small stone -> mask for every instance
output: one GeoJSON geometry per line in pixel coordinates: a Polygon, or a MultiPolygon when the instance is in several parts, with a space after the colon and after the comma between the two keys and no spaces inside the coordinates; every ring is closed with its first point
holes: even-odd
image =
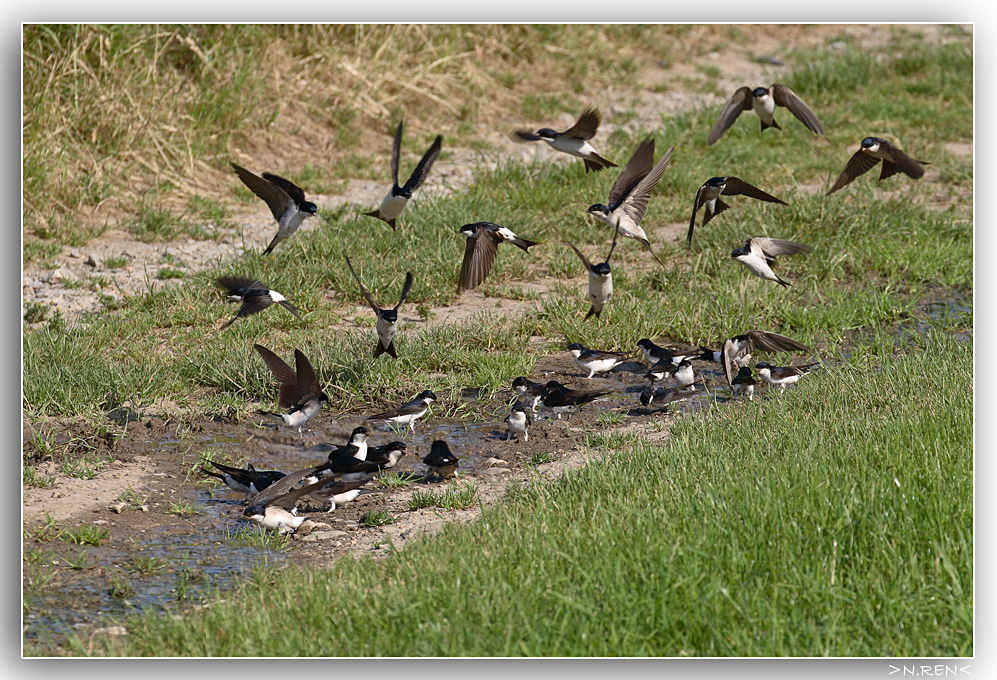
{"type": "Polygon", "coordinates": [[[78,277],[65,267],[59,267],[59,268],[46,274],[42,278],[43,281],[48,283],[65,282],[74,282],[78,280],[78,277]]]}
{"type": "Polygon", "coordinates": [[[117,514],[121,514],[128,505],[124,502],[119,502],[108,507],[107,509],[117,514]]]}
{"type": "Polygon", "coordinates": [[[101,520],[96,520],[92,523],[95,525],[104,525],[108,524],[108,520],[99,519],[101,520]]]}
{"type": "Polygon", "coordinates": [[[93,635],[104,635],[112,637],[120,637],[128,635],[128,632],[126,628],[122,626],[110,626],[108,627],[99,628],[93,631],[93,635]]]}
{"type": "Polygon", "coordinates": [[[491,468],[491,467],[508,465],[507,461],[494,457],[490,457],[484,460],[486,467],[491,468]]]}
{"type": "Polygon", "coordinates": [[[86,263],[91,266],[97,268],[103,266],[103,261],[98,255],[91,253],[88,257],[86,263]]]}
{"type": "Polygon", "coordinates": [[[140,511],[145,513],[149,512],[149,506],[145,504],[144,504],[138,507],[140,511]]]}
{"type": "Polygon", "coordinates": [[[299,541],[305,543],[312,543],[317,542],[318,538],[313,534],[299,535],[295,532],[294,537],[299,541]]]}
{"type": "Polygon", "coordinates": [[[317,540],[330,540],[344,537],[348,535],[346,531],[332,530],[325,530],[314,534],[313,534],[317,540]]]}
{"type": "Polygon", "coordinates": [[[75,249],[70,249],[68,253],[70,257],[78,259],[82,256],[81,255],[79,251],[75,249]]]}

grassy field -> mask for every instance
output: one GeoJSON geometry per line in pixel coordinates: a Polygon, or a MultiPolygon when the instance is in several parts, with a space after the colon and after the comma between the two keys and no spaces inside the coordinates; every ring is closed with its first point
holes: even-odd
{"type": "MultiPolygon", "coordinates": [[[[644,225],[665,269],[632,240],[618,245],[613,262],[616,295],[597,323],[583,321],[587,308],[582,267],[562,238],[601,258],[609,244],[609,229],[584,215],[587,205],[606,201],[614,172],[585,176],[580,163],[549,165],[506,162],[476,171],[474,184],[447,197],[419,200],[407,209],[398,232],[343,210],[322,208],[320,229],[296,235],[267,258],[252,253],[221,263],[215,271],[186,275],[182,288],[156,286],[83,325],[69,326],[58,317],[24,336],[24,414],[29,423],[50,419],[104,421],[107,408],[125,401],[189,420],[222,413],[242,419],[259,405],[275,409],[276,385],[251,346],[256,341],[287,357],[300,347],[315,366],[336,411],[368,410],[432,388],[441,398],[437,413],[475,415],[459,397],[466,386],[497,390],[573,340],[600,349],[632,349],[642,336],[713,346],[749,328],[775,329],[809,344],[828,367],[781,397],[718,407],[676,421],[664,445],[629,435],[589,433],[585,441],[598,460],[554,483],[520,488],[470,526],[453,526],[378,563],[343,561],[329,572],[263,572],[236,597],[179,621],[151,616],[129,620],[129,640],[111,648],[73,642],[72,653],[143,655],[471,655],[943,656],[973,654],[972,345],[951,338],[972,324],[972,312],[927,318],[920,309],[927,300],[966,300],[973,280],[973,163],[956,145],[972,142],[972,44],[968,39],[937,46],[898,35],[886,50],[798,54],[799,66],[782,79],[818,112],[828,136],[813,136],[787,114],[779,117],[785,131],[759,134],[756,119],[741,120],[712,148],[704,140],[718,111],[702,108],[663,117],[651,130],[616,131],[599,148],[622,165],[643,136],[654,135],[659,156],[672,144],[676,153],[653,195],[644,225]],[[428,319],[456,301],[456,275],[465,243],[458,227],[480,219],[497,222],[543,244],[528,255],[504,245],[482,292],[533,306],[516,315],[480,315],[460,327],[407,322],[396,337],[399,361],[372,360],[373,316],[362,311],[359,327],[346,314],[361,298],[342,258],[348,254],[377,301],[395,302],[406,270],[416,275],[407,308],[428,319]],[[929,174],[918,184],[901,175],[877,185],[878,168],[829,198],[823,195],[859,141],[867,135],[890,136],[913,157],[930,161],[929,174]],[[731,210],[697,231],[691,249],[684,240],[695,191],[705,179],[732,173],[789,202],[779,207],[733,197],[731,210]],[[233,312],[212,280],[228,273],[257,277],[305,310],[302,322],[273,308],[219,333],[233,312]],[[810,256],[783,258],[778,273],[795,284],[787,290],[752,277],[728,256],[749,237],[763,235],[800,241],[816,248],[810,256]],[[913,324],[913,316],[933,330],[901,339],[896,326],[913,324]]],[[[621,60],[601,69],[577,56],[567,60],[594,78],[626,65],[621,60]]],[[[29,180],[32,158],[26,143],[26,201],[50,179],[29,180]]],[[[618,43],[635,37],[633,27],[606,34],[618,43]]],[[[585,27],[567,27],[547,39],[568,40],[585,27]]],[[[574,101],[528,103],[560,112],[574,101]]],[[[525,56],[547,64],[539,42],[525,56]]],[[[66,188],[66,207],[81,198],[66,188]]]]}

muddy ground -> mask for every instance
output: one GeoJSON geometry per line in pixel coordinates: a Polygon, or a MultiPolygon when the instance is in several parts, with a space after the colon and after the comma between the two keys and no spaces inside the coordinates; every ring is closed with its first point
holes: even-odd
{"type": "MultiPolygon", "coordinates": [[[[695,396],[661,411],[641,409],[638,399],[646,366],[637,360],[587,381],[565,351],[539,360],[532,379],[541,382],[551,378],[576,387],[613,389],[613,394],[565,420],[542,420],[531,427],[529,443],[505,440],[504,418],[511,392],[480,401],[468,393],[473,417],[460,422],[429,416],[417,422],[414,435],[398,435],[379,424],[373,427],[372,446],[400,438],[410,446],[397,470],[422,474],[431,440],[445,437],[462,460],[457,481],[422,480],[400,488],[382,488],[328,514],[318,507],[309,516],[314,524],[293,536],[286,552],[234,545],[230,536],[244,526],[242,497],[196,472],[206,451],[216,460],[286,471],[317,464],[324,456],[305,450],[321,442],[344,443],[353,427],[363,423],[362,413],[321,414],[300,437],[260,417],[247,424],[214,417],[190,424],[162,419],[154,410],[122,427],[119,413],[109,414],[108,431],[118,435],[95,435],[90,426],[59,422],[23,427],[24,460],[55,481],[51,488],[23,486],[25,639],[45,649],[46,639],[57,645],[68,633],[121,632],[112,626],[119,615],[146,607],[194,606],[248,575],[261,562],[325,565],[347,554],[380,556],[448,523],[471,521],[481,510],[408,509],[413,492],[474,482],[484,507],[498,503],[512,483],[544,483],[568,468],[584,464],[587,455],[612,455],[585,447],[585,432],[626,429],[654,438],[664,437],[675,414],[727,397],[718,367],[699,363],[695,366],[708,383],[695,396]],[[61,460],[35,443],[48,438],[57,445],[71,443],[69,457],[83,455],[105,463],[97,478],[86,480],[64,474],[61,460]],[[67,543],[67,533],[92,524],[110,533],[101,546],[67,543]],[[381,527],[363,526],[362,519],[382,509],[396,521],[381,527]],[[155,557],[163,561],[160,570],[150,569],[155,557]]],[[[114,280],[113,298],[141,291],[163,265],[200,272],[249,248],[262,249],[272,236],[272,219],[259,205],[251,205],[233,228],[210,241],[143,243],[114,227],[86,247],[63,250],[57,271],[45,271],[32,264],[23,268],[23,305],[38,302],[60,308],[69,322],[102,308],[97,296],[84,283],[96,273],[114,280]],[[104,259],[125,254],[129,264],[117,269],[105,268],[104,259]]],[[[746,83],[763,83],[793,65],[775,66],[754,59],[763,54],[778,56],[787,47],[814,46],[845,30],[867,46],[883,42],[890,29],[864,26],[821,26],[801,30],[781,43],[756,30],[760,41],[751,51],[737,44],[706,56],[704,62],[721,68],[718,84],[725,92],[746,83]]],[[[722,96],[684,92],[681,78],[695,72],[691,64],[649,65],[639,77],[640,119],[658,121],[658,114],[704,103],[722,105],[722,96]],[[662,82],[670,85],[665,93],[652,91],[662,82]]],[[[495,162],[474,151],[457,149],[449,161],[437,164],[422,194],[451,192],[471,180],[473,167],[495,162]]],[[[490,299],[472,291],[451,307],[434,309],[434,323],[458,323],[486,309],[498,314],[527,314],[533,302],[490,299]]],[[[383,180],[356,179],[342,195],[315,197],[320,206],[375,206],[385,188],[383,180]]],[[[502,153],[527,159],[535,154],[552,162],[571,162],[540,145],[514,146],[500,130],[480,130],[502,153]]],[[[685,222],[659,226],[654,240],[684,238],[685,222]]],[[[915,27],[932,39],[944,39],[936,26],[915,27]]],[[[181,278],[154,285],[184,285],[181,278]]],[[[370,314],[358,303],[356,314],[370,314]]],[[[318,226],[313,219],[301,231],[318,226]]]]}

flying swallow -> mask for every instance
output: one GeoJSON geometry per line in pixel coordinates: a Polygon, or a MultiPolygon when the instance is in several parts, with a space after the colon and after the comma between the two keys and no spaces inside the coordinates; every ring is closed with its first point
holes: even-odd
{"type": "Polygon", "coordinates": [[[397,408],[367,417],[367,420],[393,422],[402,425],[408,425],[410,432],[414,432],[414,421],[424,415],[433,401],[437,400],[437,396],[430,390],[425,390],[412,400],[397,408]]]}
{"type": "Polygon", "coordinates": [[[317,213],[317,206],[313,203],[305,200],[304,191],[288,180],[266,172],[260,177],[237,165],[229,162],[242,182],[257,196],[266,202],[278,224],[278,232],[262,254],[269,254],[282,241],[295,232],[306,217],[313,216],[317,213]]]}
{"type": "Polygon", "coordinates": [[[873,137],[867,137],[862,140],[860,148],[852,155],[827,195],[837,191],[871,169],[882,160],[883,164],[879,179],[880,181],[901,172],[916,180],[921,178],[925,174],[922,166],[930,163],[911,158],[887,140],[873,137]]]}
{"type": "Polygon", "coordinates": [[[752,351],[757,350],[772,352],[807,352],[807,347],[801,343],[785,336],[770,332],[758,330],[750,330],[743,334],[735,336],[725,341],[722,351],[722,361],[724,366],[725,376],[730,386],[733,382],[733,371],[737,361],[749,361],[752,351]]]}
{"type": "Polygon", "coordinates": [[[527,408],[523,405],[518,403],[512,407],[510,414],[506,417],[505,422],[507,426],[507,439],[511,439],[515,435],[522,435],[525,442],[528,442],[528,430],[532,423],[532,419],[527,408]]]}
{"type": "Polygon", "coordinates": [[[589,298],[591,302],[591,307],[585,318],[586,320],[592,316],[599,318],[602,309],[608,302],[613,294],[613,288],[611,268],[609,262],[617,241],[619,230],[615,230],[611,247],[604,262],[593,265],[580,250],[570,243],[564,242],[579,256],[589,273],[589,298]]]}
{"type": "Polygon", "coordinates": [[[324,403],[329,402],[329,398],[321,389],[315,373],[309,361],[300,350],[295,349],[296,370],[291,369],[286,363],[270,350],[257,344],[253,345],[267,365],[280,385],[278,404],[282,409],[290,409],[287,414],[268,414],[281,418],[288,427],[297,427],[299,435],[305,423],[316,416],[324,403]]]}
{"type": "Polygon", "coordinates": [[[393,144],[391,165],[393,185],[391,189],[383,199],[379,208],[371,212],[362,213],[366,216],[374,217],[385,222],[394,230],[396,221],[412,197],[412,193],[423,184],[431,167],[437,158],[441,148],[442,137],[438,135],[430,147],[423,156],[404,186],[400,186],[398,178],[400,153],[403,133],[403,122],[400,121],[395,134],[393,144]]]}
{"type": "Polygon", "coordinates": [[[653,166],[654,140],[649,137],[640,143],[614,184],[610,192],[608,205],[602,204],[592,204],[586,211],[629,238],[635,239],[648,249],[660,265],[665,266],[652,250],[644,230],[640,227],[640,223],[647,209],[651,192],[660,179],[671,158],[674,147],[670,147],[657,163],[653,166]]]}
{"type": "Polygon", "coordinates": [[[586,348],[578,343],[570,343],[567,348],[577,366],[590,373],[587,378],[592,378],[595,373],[608,371],[631,358],[629,353],[593,350],[586,348]]]}
{"type": "Polygon", "coordinates": [[[381,309],[370,294],[364,287],[352,266],[348,256],[344,256],[350,270],[358,284],[364,297],[377,317],[376,329],[378,336],[378,342],[375,347],[374,354],[374,359],[386,352],[393,358],[398,357],[392,341],[397,329],[397,311],[407,298],[414,281],[412,274],[407,272],[400,299],[397,305],[393,308],[381,309]]]}
{"type": "Polygon", "coordinates": [[[423,463],[427,465],[434,474],[444,479],[454,476],[460,460],[450,450],[449,446],[445,440],[436,440],[432,442],[430,453],[424,457],[423,463]]]}
{"type": "Polygon", "coordinates": [[[513,389],[519,394],[532,399],[531,409],[536,413],[538,404],[542,399],[545,393],[544,385],[533,382],[524,377],[520,376],[515,379],[512,384],[513,389]]]}
{"type": "Polygon", "coordinates": [[[787,385],[796,383],[800,376],[814,369],[820,365],[816,363],[798,366],[780,367],[774,366],[766,362],[759,362],[755,366],[760,378],[767,383],[774,386],[779,386],[780,393],[785,391],[787,385]]]}
{"type": "Polygon", "coordinates": [[[741,366],[737,374],[731,382],[731,384],[734,396],[736,397],[743,392],[747,397],[749,401],[753,401],[753,394],[755,386],[757,383],[752,374],[750,366],[741,366]]]}
{"type": "Polygon", "coordinates": [[[221,480],[231,489],[245,494],[244,501],[247,501],[275,482],[284,477],[285,473],[278,471],[257,471],[250,462],[245,469],[236,468],[208,460],[208,462],[221,472],[215,472],[206,468],[202,467],[202,471],[207,475],[221,480]]]}
{"type": "Polygon", "coordinates": [[[741,263],[753,274],[764,279],[778,283],[784,287],[788,287],[792,285],[779,277],[772,269],[776,256],[811,252],[814,248],[793,241],[763,237],[757,237],[745,241],[744,246],[731,252],[731,257],[741,263]]]}
{"type": "Polygon", "coordinates": [[[586,391],[570,389],[556,381],[552,380],[545,384],[545,395],[543,401],[544,406],[554,411],[560,420],[562,414],[578,409],[576,407],[612,393],[608,390],[598,390],[586,391]]]}
{"type": "Polygon", "coordinates": [[[241,302],[241,306],[236,316],[225,324],[222,328],[226,328],[237,320],[259,312],[275,303],[280,305],[289,311],[296,317],[300,319],[299,309],[292,305],[281,293],[269,289],[258,281],[252,279],[240,277],[222,277],[217,279],[216,283],[228,293],[227,300],[235,302],[241,302]]]}
{"type": "Polygon", "coordinates": [[[712,145],[722,137],[742,112],[752,110],[761,118],[761,131],[770,127],[781,128],[774,119],[775,106],[786,107],[796,118],[815,134],[824,135],[824,129],[817,117],[807,105],[793,92],[786,85],[774,84],[769,88],[760,87],[752,89],[746,86],[738,88],[724,107],[708,136],[708,146],[712,145]]]}
{"type": "Polygon", "coordinates": [[[715,216],[731,207],[721,199],[721,195],[733,196],[738,195],[744,195],[758,200],[786,205],[785,202],[734,176],[722,176],[709,179],[699,188],[696,195],[687,238],[687,243],[691,245],[698,210],[705,206],[704,218],[702,222],[703,227],[715,216]]]}
{"type": "Polygon", "coordinates": [[[574,125],[564,132],[558,132],[550,128],[542,128],[533,133],[525,129],[518,129],[514,131],[512,137],[515,142],[533,142],[542,140],[558,151],[572,155],[583,159],[586,173],[590,170],[596,172],[609,167],[616,167],[616,164],[600,156],[588,142],[595,135],[600,123],[600,117],[598,111],[594,109],[588,109],[582,113],[574,125]]]}
{"type": "Polygon", "coordinates": [[[458,293],[475,288],[484,280],[492,268],[497,252],[498,245],[506,241],[511,242],[526,252],[538,243],[520,237],[506,227],[487,222],[477,222],[462,226],[459,232],[466,236],[465,250],[459,275],[458,293]]]}

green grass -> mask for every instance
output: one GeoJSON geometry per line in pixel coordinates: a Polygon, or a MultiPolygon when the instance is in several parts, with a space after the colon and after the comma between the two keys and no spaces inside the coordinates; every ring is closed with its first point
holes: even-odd
{"type": "Polygon", "coordinates": [[[678,421],[667,445],[652,445],[638,436],[626,436],[609,459],[566,472],[557,483],[524,488],[470,526],[450,525],[434,538],[417,541],[384,561],[342,561],[328,571],[306,572],[264,590],[247,588],[239,597],[178,621],[152,615],[131,621],[129,641],[108,651],[130,655],[238,655],[248,648],[270,655],[447,656],[453,655],[790,656],[964,656],[973,654],[972,403],[967,394],[973,371],[972,350],[940,336],[906,352],[812,375],[798,389],[734,406],[720,406],[678,421]],[[345,607],[335,621],[321,613],[363,595],[365,607],[345,607]],[[286,622],[279,634],[269,635],[271,619],[286,622]],[[389,626],[395,635],[376,635],[389,626]]]}

